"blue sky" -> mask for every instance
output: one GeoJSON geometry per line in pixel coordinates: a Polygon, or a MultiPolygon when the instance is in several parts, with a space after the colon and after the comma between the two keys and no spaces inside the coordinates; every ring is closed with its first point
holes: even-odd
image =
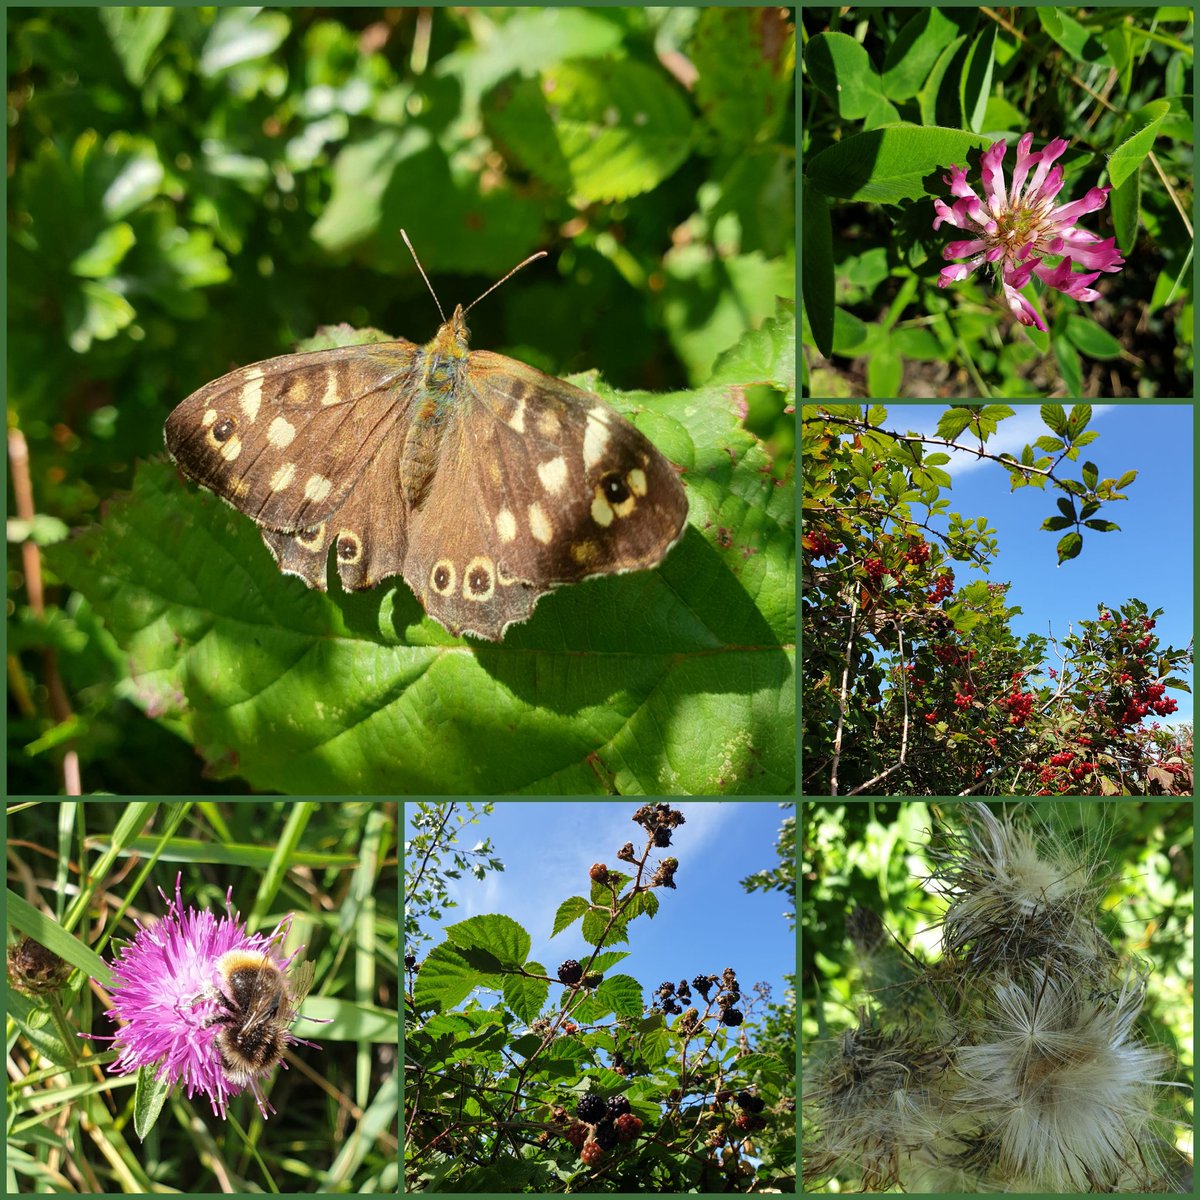
{"type": "MultiPolygon", "coordinates": [[[[792,905],[784,893],[745,892],[738,882],[749,874],[776,866],[775,844],[782,820],[792,812],[770,801],[672,803],[687,819],[674,833],[671,849],[652,853],[652,864],[669,854],[679,859],[675,890],[657,888],[661,908],[655,918],[639,917],[629,926],[629,942],[611,948],[631,953],[611,970],[632,975],[642,984],[646,997],[664,980],[675,982],[733,967],[747,1002],[755,981],[770,983],[773,1003],[784,1002],[784,975],[796,972],[796,935],[783,915],[792,905]]],[[[495,811],[460,836],[467,849],[478,839],[489,838],[506,871],[488,873],[482,882],[469,875],[450,884],[457,907],[446,910],[441,924],[451,924],[479,914],[504,914],[519,922],[532,937],[531,959],[542,963],[551,975],[569,957],[583,962],[591,949],[581,939],[579,921],[552,939],[553,917],[562,901],[573,895],[588,896],[590,866],[597,861],[622,870],[616,853],[626,841],[633,841],[638,854],[645,845],[643,830],[630,819],[641,803],[633,799],[619,802],[495,802],[495,811]]],[[[406,838],[412,835],[406,814],[406,838]]]]}
{"type": "MultiPolygon", "coordinates": [[[[1031,633],[1064,637],[1079,618],[1096,619],[1097,603],[1118,605],[1133,597],[1165,610],[1155,629],[1161,645],[1185,648],[1193,635],[1193,416],[1190,404],[1162,405],[1094,405],[1090,427],[1100,434],[1068,468],[1077,480],[1082,461],[1094,461],[1102,478],[1118,478],[1127,470],[1138,470],[1138,478],[1125,490],[1128,500],[1105,505],[1097,517],[1117,522],[1122,532],[1085,534],[1081,556],[1058,567],[1055,546],[1060,535],[1040,530],[1042,520],[1056,512],[1057,489],[1023,488],[1011,494],[1007,474],[995,463],[956,453],[943,469],[952,474],[953,488],[942,493],[964,518],[986,516],[997,537],[1000,552],[987,580],[1012,582],[1007,602],[1024,610],[1011,624],[1018,637],[1031,633]]],[[[1001,423],[985,448],[992,453],[1007,451],[1017,455],[1038,436],[1050,433],[1040,418],[1039,404],[1011,403],[1017,414],[1001,423]]],[[[889,405],[884,429],[933,433],[946,403],[927,405],[889,405]]],[[[1193,700],[1189,693],[1171,691],[1179,706],[1171,721],[1193,721],[1193,700]]],[[[985,576],[967,564],[953,563],[957,585],[985,576]]],[[[918,519],[925,510],[914,505],[918,519]]],[[[945,448],[926,447],[927,453],[945,448]]]]}

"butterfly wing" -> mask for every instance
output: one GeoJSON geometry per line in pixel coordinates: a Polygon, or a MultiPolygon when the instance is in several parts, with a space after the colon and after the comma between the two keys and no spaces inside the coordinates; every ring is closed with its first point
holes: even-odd
{"type": "Polygon", "coordinates": [[[509,625],[526,619],[546,589],[597,575],[652,568],[680,537],[686,523],[687,497],[675,469],[635,427],[593,395],[508,358],[482,351],[472,353],[455,389],[439,451],[440,470],[434,474],[422,503],[411,512],[403,574],[430,614],[452,631],[498,640],[509,625]],[[471,463],[472,470],[449,470],[447,463],[471,463]]]}
{"type": "Polygon", "coordinates": [[[404,450],[405,418],[412,403],[420,346],[399,340],[375,345],[343,347],[275,358],[236,370],[194,392],[170,414],[165,429],[167,448],[183,472],[255,520],[282,570],[302,576],[310,586],[324,589],[328,545],[337,541],[339,570],[347,587],[365,587],[399,571],[404,552],[406,506],[399,492],[398,461],[404,450]]]}

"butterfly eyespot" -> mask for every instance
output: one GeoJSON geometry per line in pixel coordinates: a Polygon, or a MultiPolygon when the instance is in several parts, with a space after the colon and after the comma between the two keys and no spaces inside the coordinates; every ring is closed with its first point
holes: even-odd
{"type": "Polygon", "coordinates": [[[456,575],[453,564],[446,560],[441,560],[432,567],[430,574],[430,585],[437,594],[444,596],[452,594],[455,589],[456,575]]]}
{"type": "Polygon", "coordinates": [[[212,439],[218,443],[225,443],[234,435],[237,427],[236,419],[225,417],[215,423],[210,432],[212,439]]]}
{"type": "Polygon", "coordinates": [[[631,492],[625,480],[616,474],[609,474],[602,479],[601,486],[608,501],[614,505],[620,505],[630,498],[631,492]]]}
{"type": "Polygon", "coordinates": [[[362,547],[359,537],[354,533],[346,531],[341,531],[338,536],[337,545],[337,553],[339,561],[346,563],[353,563],[361,559],[362,547]]]}
{"type": "Polygon", "coordinates": [[[466,598],[476,601],[485,601],[491,599],[495,591],[493,566],[490,559],[476,558],[469,563],[464,574],[464,584],[463,593],[466,598]]]}
{"type": "Polygon", "coordinates": [[[296,534],[294,539],[299,546],[308,550],[315,550],[320,548],[324,542],[325,524],[321,524],[296,534]]]}

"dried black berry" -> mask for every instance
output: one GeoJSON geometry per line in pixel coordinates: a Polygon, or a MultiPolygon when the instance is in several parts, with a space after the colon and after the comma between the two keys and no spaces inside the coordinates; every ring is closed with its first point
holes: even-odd
{"type": "Polygon", "coordinates": [[[721,1019],[724,1024],[728,1026],[737,1026],[742,1024],[744,1017],[741,1011],[732,1007],[728,1007],[723,1013],[721,1019]]]}
{"type": "Polygon", "coordinates": [[[658,848],[665,848],[671,846],[671,831],[669,828],[661,827],[654,831],[654,845],[658,848]]]}
{"type": "Polygon", "coordinates": [[[558,978],[564,985],[570,986],[579,982],[583,974],[581,965],[578,961],[569,959],[563,962],[559,967],[557,972],[558,978]]]}
{"type": "Polygon", "coordinates": [[[407,969],[412,969],[416,962],[416,955],[406,954],[404,960],[406,970],[407,969]]]}
{"type": "Polygon", "coordinates": [[[590,1124],[594,1124],[602,1119],[607,1111],[607,1107],[602,1097],[590,1092],[579,1100],[576,1111],[579,1119],[590,1124]]]}
{"type": "Polygon", "coordinates": [[[735,1098],[738,1105],[746,1112],[752,1114],[760,1113],[765,1108],[765,1102],[761,1097],[755,1096],[745,1090],[738,1092],[735,1098]]]}
{"type": "Polygon", "coordinates": [[[609,1118],[614,1120],[618,1117],[626,1113],[630,1112],[630,1105],[626,1096],[622,1094],[618,1094],[609,1098],[607,1105],[607,1113],[609,1118]]]}

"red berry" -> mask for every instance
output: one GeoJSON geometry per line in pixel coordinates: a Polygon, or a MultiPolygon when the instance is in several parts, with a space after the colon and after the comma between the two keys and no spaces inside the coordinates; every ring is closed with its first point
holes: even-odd
{"type": "Polygon", "coordinates": [[[619,1140],[623,1142],[630,1142],[636,1138],[642,1127],[642,1120],[632,1113],[626,1113],[616,1119],[614,1125],[619,1140]]]}
{"type": "Polygon", "coordinates": [[[608,881],[608,870],[606,865],[601,863],[594,863],[590,869],[589,875],[592,881],[602,885],[608,881]]]}
{"type": "Polygon", "coordinates": [[[583,1162],[589,1166],[594,1166],[601,1162],[605,1156],[605,1151],[593,1140],[589,1140],[583,1145],[580,1155],[583,1162]]]}

